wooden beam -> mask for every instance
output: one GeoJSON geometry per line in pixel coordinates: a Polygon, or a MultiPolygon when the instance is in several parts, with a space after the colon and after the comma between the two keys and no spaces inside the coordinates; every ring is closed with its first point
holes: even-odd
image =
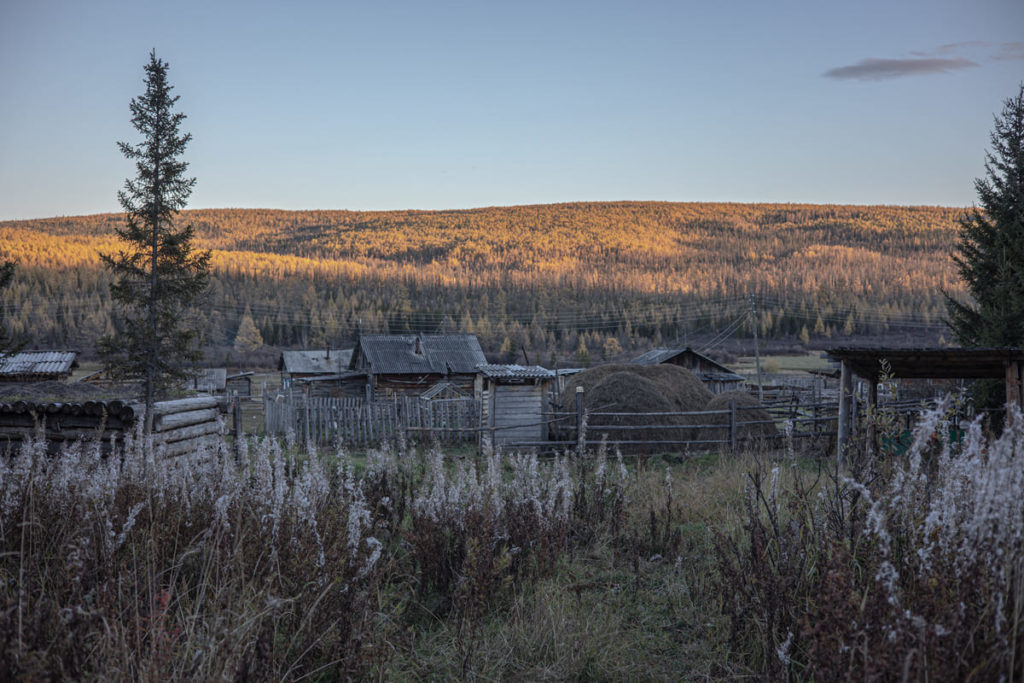
{"type": "Polygon", "coordinates": [[[866,443],[867,455],[870,457],[874,455],[876,451],[876,431],[878,382],[877,379],[869,378],[868,383],[866,419],[866,443]]]}
{"type": "Polygon", "coordinates": [[[852,395],[853,373],[848,361],[844,359],[841,363],[841,372],[839,392],[839,408],[837,442],[837,461],[840,468],[843,464],[843,453],[850,434],[850,407],[849,402],[852,395]]]}

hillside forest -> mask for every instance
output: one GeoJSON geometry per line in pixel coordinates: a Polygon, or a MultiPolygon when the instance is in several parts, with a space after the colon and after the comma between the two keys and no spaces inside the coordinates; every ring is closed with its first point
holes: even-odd
{"type": "MultiPolygon", "coordinates": [[[[900,338],[935,344],[945,334],[943,293],[965,297],[949,254],[961,209],[932,207],[620,202],[522,206],[440,211],[294,211],[251,209],[188,210],[178,217],[196,226],[198,246],[212,250],[213,282],[193,320],[205,347],[219,354],[232,347],[242,327],[249,347],[254,340],[279,348],[346,346],[361,332],[465,332],[477,334],[488,357],[501,361],[545,363],[561,359],[596,360],[655,345],[684,343],[708,350],[758,332],[762,339],[839,343],[854,338],[900,338]]],[[[16,278],[0,297],[8,330],[40,348],[68,347],[91,353],[98,338],[113,329],[108,275],[98,255],[120,249],[112,228],[124,219],[119,213],[0,222],[0,259],[17,261],[16,278]]]]}

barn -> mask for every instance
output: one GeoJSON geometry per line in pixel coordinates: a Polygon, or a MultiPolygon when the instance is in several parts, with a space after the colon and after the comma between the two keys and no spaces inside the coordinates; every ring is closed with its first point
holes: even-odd
{"type": "Polygon", "coordinates": [[[397,396],[421,396],[443,382],[445,392],[479,398],[481,389],[477,368],[487,362],[476,336],[470,334],[418,335],[395,335],[374,334],[361,336],[353,352],[349,370],[349,381],[365,383],[365,394],[368,399],[391,398],[397,396]]]}
{"type": "Polygon", "coordinates": [[[745,378],[714,360],[688,347],[682,348],[655,348],[632,360],[633,364],[646,365],[671,364],[688,369],[692,372],[715,394],[740,389],[745,378]]]}
{"type": "Polygon", "coordinates": [[[538,444],[548,440],[548,430],[545,415],[547,408],[551,386],[556,377],[555,372],[538,366],[504,365],[481,365],[478,369],[483,379],[484,419],[493,436],[493,444],[497,446],[538,444]]]}

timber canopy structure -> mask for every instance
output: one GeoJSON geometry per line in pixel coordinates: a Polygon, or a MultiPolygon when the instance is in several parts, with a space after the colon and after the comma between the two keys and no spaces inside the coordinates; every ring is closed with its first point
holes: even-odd
{"type": "MultiPolygon", "coordinates": [[[[867,400],[869,408],[877,404],[877,382],[884,360],[888,365],[888,372],[892,377],[906,379],[1003,379],[1005,383],[1006,401],[1024,409],[1024,384],[1022,374],[1024,367],[1024,349],[1002,347],[998,348],[836,348],[827,351],[829,358],[840,363],[839,416],[837,446],[838,458],[842,458],[843,448],[850,435],[851,403],[854,375],[873,381],[868,382],[867,400]]],[[[873,427],[868,424],[869,445],[873,440],[873,427]]]]}

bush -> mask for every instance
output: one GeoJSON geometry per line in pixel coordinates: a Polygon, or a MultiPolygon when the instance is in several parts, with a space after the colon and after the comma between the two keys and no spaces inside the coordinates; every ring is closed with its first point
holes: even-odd
{"type": "Polygon", "coordinates": [[[1024,419],[1014,406],[1009,408],[1009,426],[997,440],[984,437],[980,421],[973,422],[962,444],[950,443],[946,414],[948,403],[922,417],[907,455],[884,465],[872,475],[849,479],[834,471],[822,487],[797,475],[791,491],[779,490],[780,467],[752,471],[747,486],[747,520],[741,533],[717,537],[721,589],[737,647],[746,647],[749,659],[774,677],[792,676],[826,680],[879,678],[1020,680],[1022,673],[1024,598],[1024,508],[1024,419]]]}

